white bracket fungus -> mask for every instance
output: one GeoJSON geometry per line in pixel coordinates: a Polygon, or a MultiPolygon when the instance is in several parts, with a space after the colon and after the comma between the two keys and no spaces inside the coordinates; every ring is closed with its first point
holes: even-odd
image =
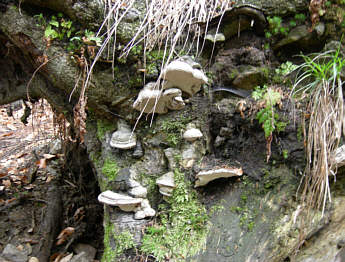
{"type": "Polygon", "coordinates": [[[171,196],[174,189],[176,187],[174,179],[174,174],[173,172],[169,172],[160,177],[156,180],[156,183],[159,187],[159,192],[164,196],[171,196]]]}
{"type": "Polygon", "coordinates": [[[203,186],[207,184],[211,181],[220,178],[224,178],[236,176],[242,176],[243,172],[242,168],[217,168],[211,170],[203,171],[199,172],[196,176],[195,187],[198,187],[203,186]]]}
{"type": "Polygon", "coordinates": [[[162,74],[163,79],[165,80],[163,84],[163,89],[173,88],[173,87],[181,89],[182,91],[186,93],[190,96],[192,96],[200,90],[202,84],[206,84],[208,81],[208,79],[204,73],[200,70],[201,66],[197,63],[193,61],[191,57],[185,56],[178,60],[173,61],[169,64],[166,67],[163,71],[162,74]]]}
{"type": "Polygon", "coordinates": [[[203,135],[199,129],[197,129],[193,123],[189,123],[191,124],[188,124],[186,130],[183,135],[183,138],[188,141],[191,142],[193,142],[198,139],[202,137],[203,137],[203,135]]]}
{"type": "Polygon", "coordinates": [[[135,211],[139,208],[141,207],[141,202],[142,204],[143,199],[139,198],[133,198],[128,196],[113,192],[109,190],[108,191],[102,192],[98,197],[99,202],[109,205],[118,207],[122,210],[126,212],[130,212],[135,211]]]}
{"type": "Polygon", "coordinates": [[[185,104],[182,98],[182,91],[176,88],[171,88],[163,91],[156,89],[156,83],[150,82],[141,90],[136,100],[133,105],[133,108],[139,111],[142,111],[146,113],[152,113],[154,112],[160,114],[168,113],[168,109],[173,110],[179,110],[184,108],[185,104]]]}
{"type": "Polygon", "coordinates": [[[135,147],[136,145],[136,137],[135,133],[132,133],[131,128],[124,121],[120,120],[119,119],[118,125],[118,129],[112,135],[110,142],[110,146],[114,148],[125,149],[130,149],[135,147]]]}

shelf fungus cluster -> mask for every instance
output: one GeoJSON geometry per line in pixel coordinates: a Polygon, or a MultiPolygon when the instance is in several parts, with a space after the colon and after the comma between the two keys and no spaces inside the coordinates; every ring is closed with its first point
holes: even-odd
{"type": "Polygon", "coordinates": [[[182,97],[183,93],[187,94],[188,96],[192,96],[199,91],[202,85],[207,83],[208,79],[204,73],[202,72],[200,64],[193,61],[191,57],[186,56],[176,60],[175,60],[166,66],[162,72],[162,76],[163,82],[160,89],[158,83],[152,82],[146,84],[139,94],[133,105],[133,108],[139,111],[147,113],[153,113],[164,114],[171,110],[180,110],[184,108],[185,104],[182,97]]]}
{"type": "Polygon", "coordinates": [[[143,219],[147,217],[153,217],[156,213],[154,209],[152,209],[147,199],[139,198],[135,198],[108,190],[109,191],[102,192],[98,197],[99,202],[103,203],[104,204],[112,206],[116,206],[125,212],[135,212],[134,218],[137,219],[143,219]]]}
{"type": "Polygon", "coordinates": [[[215,168],[210,170],[204,171],[199,172],[196,176],[195,187],[198,187],[203,186],[209,183],[209,182],[219,178],[224,178],[236,176],[242,176],[243,172],[242,168],[233,168],[228,167],[224,168],[215,168]]]}

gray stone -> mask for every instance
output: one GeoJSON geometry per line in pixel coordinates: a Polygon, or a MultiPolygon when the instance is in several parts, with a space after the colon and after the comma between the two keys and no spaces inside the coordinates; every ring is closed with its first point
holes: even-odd
{"type": "Polygon", "coordinates": [[[178,165],[177,161],[176,156],[180,155],[180,151],[177,149],[172,148],[168,148],[164,150],[164,153],[168,161],[169,167],[170,170],[174,170],[178,165]]]}
{"type": "Polygon", "coordinates": [[[70,261],[71,262],[93,262],[93,258],[92,260],[85,251],[82,251],[82,252],[76,255],[74,255],[70,261]]]}
{"type": "Polygon", "coordinates": [[[26,262],[28,259],[26,252],[21,251],[17,249],[14,245],[10,244],[7,244],[4,249],[1,255],[4,258],[12,262],[26,262]]]}
{"type": "Polygon", "coordinates": [[[79,243],[74,246],[73,247],[73,251],[77,254],[81,254],[79,253],[84,252],[90,260],[92,262],[96,255],[97,250],[92,246],[87,244],[81,243],[79,243]]]}

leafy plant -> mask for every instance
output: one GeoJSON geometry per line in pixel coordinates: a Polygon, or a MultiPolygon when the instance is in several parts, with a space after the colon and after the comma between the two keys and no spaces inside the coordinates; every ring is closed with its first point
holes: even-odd
{"type": "Polygon", "coordinates": [[[56,39],[63,40],[64,38],[65,37],[70,38],[72,33],[75,29],[72,26],[72,21],[64,19],[62,14],[60,13],[59,12],[58,17],[54,16],[52,16],[45,29],[45,30],[44,34],[45,38],[53,40],[56,39]]]}
{"type": "Polygon", "coordinates": [[[279,68],[275,69],[275,73],[279,74],[280,75],[285,76],[289,74],[298,68],[298,66],[289,61],[286,62],[281,64],[279,68]]]}
{"type": "Polygon", "coordinates": [[[282,18],[278,16],[273,16],[275,17],[268,17],[267,19],[269,23],[269,30],[268,34],[266,31],[266,37],[269,38],[273,35],[279,35],[279,34],[283,35],[287,35],[289,31],[289,28],[287,27],[282,26],[282,18]]]}
{"type": "Polygon", "coordinates": [[[345,67],[345,60],[339,49],[325,52],[311,56],[302,56],[305,62],[299,66],[299,73],[293,88],[292,96],[296,97],[301,95],[307,99],[307,108],[310,112],[310,116],[307,134],[307,143],[306,148],[307,160],[304,179],[304,186],[302,194],[302,201],[309,206],[314,206],[320,208],[324,211],[326,203],[331,200],[329,181],[329,176],[334,174],[336,168],[332,157],[338,145],[344,130],[344,106],[341,73],[345,67]]]}
{"type": "Polygon", "coordinates": [[[105,160],[102,168],[102,172],[109,180],[110,181],[114,181],[116,178],[117,174],[119,170],[118,166],[117,166],[116,162],[108,158],[106,159],[105,160]]]}
{"type": "Polygon", "coordinates": [[[287,123],[279,121],[279,114],[274,111],[276,111],[275,107],[281,103],[281,94],[275,90],[271,87],[264,86],[263,88],[257,87],[252,94],[252,97],[256,100],[261,100],[264,104],[263,108],[256,114],[256,118],[262,126],[263,130],[264,130],[265,136],[267,143],[267,161],[269,160],[271,153],[271,149],[272,133],[276,130],[278,132],[283,131],[287,123]]]}

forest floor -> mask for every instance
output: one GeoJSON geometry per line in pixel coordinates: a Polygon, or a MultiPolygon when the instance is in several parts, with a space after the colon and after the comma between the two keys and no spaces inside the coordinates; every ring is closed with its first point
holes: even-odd
{"type": "MultiPolygon", "coordinates": [[[[58,162],[61,157],[61,146],[57,129],[54,125],[53,113],[48,103],[43,100],[34,104],[30,104],[31,114],[27,119],[26,125],[21,122],[21,117],[24,113],[25,109],[23,102],[16,102],[16,108],[13,108],[12,116],[9,116],[9,105],[0,107],[0,230],[0,261],[37,261],[35,256],[42,247],[43,230],[47,213],[49,200],[48,191],[52,186],[57,170],[52,169],[49,162],[54,160],[58,162]]],[[[79,254],[81,249],[88,254],[88,262],[100,257],[102,250],[102,240],[103,232],[96,233],[93,239],[86,239],[82,237],[87,227],[85,217],[88,213],[87,209],[93,208],[97,212],[103,208],[93,199],[87,203],[78,193],[78,186],[69,177],[63,176],[63,182],[58,185],[62,193],[63,211],[61,217],[60,235],[54,242],[49,261],[61,261],[66,262],[70,261],[79,254]]],[[[99,223],[95,226],[101,231],[102,221],[99,215],[95,218],[99,223]]]]}

